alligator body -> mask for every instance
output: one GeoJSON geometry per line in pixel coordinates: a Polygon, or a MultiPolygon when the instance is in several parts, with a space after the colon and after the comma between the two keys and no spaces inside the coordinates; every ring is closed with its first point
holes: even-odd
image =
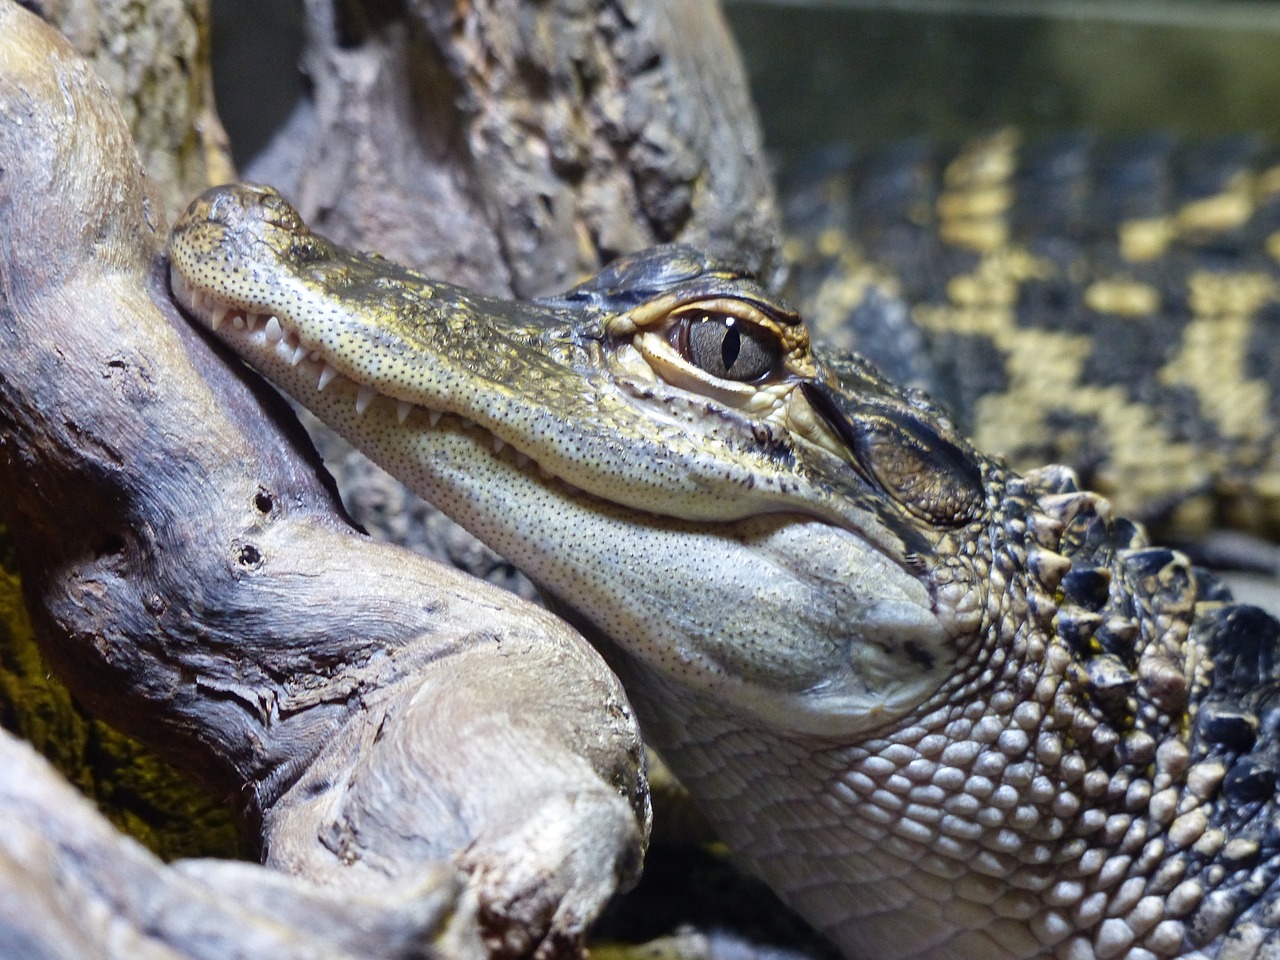
{"type": "Polygon", "coordinates": [[[921,140],[814,162],[789,190],[790,255],[798,264],[789,296],[804,305],[816,339],[859,351],[897,382],[920,387],[946,406],[982,450],[1005,455],[1019,470],[1053,462],[1073,465],[1089,488],[1103,492],[1125,513],[1184,534],[1222,524],[1280,534],[1280,351],[1280,166],[1259,138],[1241,136],[1191,143],[1161,135],[1106,141],[1075,133],[1035,140],[1006,130],[951,151],[921,140]]]}
{"type": "Polygon", "coordinates": [[[919,393],[895,387],[864,360],[815,353],[800,317],[744,276],[685,248],[662,248],[625,259],[563,296],[522,304],[484,298],[314,236],[280,197],[267,188],[224,187],[200,197],[175,227],[171,247],[174,294],[253,366],[527,572],[568,608],[621,674],[647,732],[722,835],[779,893],[852,958],[1280,957],[1280,813],[1276,785],[1280,624],[1259,610],[1232,603],[1212,578],[1123,519],[1061,467],[1018,474],[969,445],[944,412],[919,393]]]}

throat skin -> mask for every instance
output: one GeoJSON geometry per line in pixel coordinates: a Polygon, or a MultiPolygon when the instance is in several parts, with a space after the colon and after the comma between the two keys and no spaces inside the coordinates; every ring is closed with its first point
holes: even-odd
{"type": "Polygon", "coordinates": [[[1103,728],[1087,729],[1065,695],[1074,687],[1074,655],[1059,638],[1015,640],[1007,659],[982,646],[956,666],[956,678],[912,715],[858,741],[788,732],[693,692],[625,654],[611,658],[640,715],[647,742],[656,747],[733,851],[849,958],[916,960],[1154,957],[1209,958],[1217,952],[1196,949],[1185,921],[1206,885],[1190,877],[1187,860],[1211,861],[1227,843],[1228,833],[1211,821],[1224,767],[1217,763],[1193,764],[1185,741],[1138,742],[1141,774],[1099,767],[1099,755],[1117,755],[1116,738],[1103,728]]]}
{"type": "Polygon", "coordinates": [[[1097,852],[1070,841],[1071,821],[1078,815],[1080,783],[1069,763],[1036,760],[1034,744],[1052,751],[1057,741],[1034,730],[1022,738],[1002,736],[1010,728],[1012,698],[998,695],[982,717],[957,717],[945,708],[858,746],[759,728],[752,719],[692,697],[686,691],[628,660],[612,661],[632,695],[647,741],[654,745],[694,796],[722,840],[849,958],[1010,959],[1094,954],[1074,916],[1079,903],[1092,897],[1098,923],[1106,912],[1108,893],[1091,888],[1086,878],[1074,888],[1060,878],[1100,872],[1087,858],[1097,852]]]}

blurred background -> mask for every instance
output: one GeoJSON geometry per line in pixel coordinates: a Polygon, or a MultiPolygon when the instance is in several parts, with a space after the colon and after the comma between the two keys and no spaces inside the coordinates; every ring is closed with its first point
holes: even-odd
{"type": "MultiPolygon", "coordinates": [[[[781,166],[834,143],[870,144],[920,135],[951,140],[1011,123],[1032,131],[1083,129],[1104,133],[1167,131],[1192,136],[1250,131],[1280,142],[1280,3],[1275,0],[727,0],[724,8],[741,45],[769,150],[781,166]]],[[[301,4],[278,0],[213,0],[215,76],[219,108],[241,165],[258,152],[287,115],[304,82],[297,66],[301,45],[301,4]]]]}

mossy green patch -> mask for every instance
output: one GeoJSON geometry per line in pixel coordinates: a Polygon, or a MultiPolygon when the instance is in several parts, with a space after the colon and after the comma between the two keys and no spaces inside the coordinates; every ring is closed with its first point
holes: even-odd
{"type": "Polygon", "coordinates": [[[51,675],[40,654],[22,598],[20,581],[15,571],[14,543],[0,526],[0,725],[32,743],[61,773],[93,801],[114,824],[166,859],[197,856],[244,857],[249,852],[227,804],[207,794],[136,742],[89,716],[64,686],[51,675]]]}

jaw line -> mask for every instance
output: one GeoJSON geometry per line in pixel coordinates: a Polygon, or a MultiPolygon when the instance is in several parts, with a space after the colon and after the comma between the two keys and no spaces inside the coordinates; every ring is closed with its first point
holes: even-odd
{"type": "MultiPolygon", "coordinates": [[[[572,514],[583,514],[582,522],[627,529],[627,534],[647,537],[687,536],[696,541],[733,541],[760,516],[708,525],[667,515],[643,511],[591,494],[542,469],[539,464],[479,424],[457,413],[413,404],[399,426],[452,450],[456,461],[444,467],[439,487],[410,485],[509,559],[578,609],[607,637],[617,633],[585,611],[602,606],[594,584],[584,585],[571,550],[547,547],[556,525],[545,518],[506,517],[486,534],[480,530],[494,502],[537,501],[539,489],[563,507],[562,523],[572,514]],[[481,462],[503,477],[500,490],[484,489],[486,480],[469,476],[481,462]]],[[[388,425],[399,419],[397,400],[374,391],[361,413],[356,407],[363,385],[339,370],[310,345],[300,341],[289,318],[236,306],[193,291],[174,273],[174,293],[185,310],[210,330],[216,313],[225,309],[215,334],[251,365],[268,371],[287,393],[301,397],[340,433],[344,432],[332,417],[333,410],[364,418],[383,418],[388,425]],[[280,327],[280,338],[272,340],[268,334],[272,317],[280,327]],[[330,371],[323,389],[317,388],[325,371],[330,371]]],[[[815,735],[830,731],[834,712],[841,729],[865,731],[887,723],[920,699],[919,693],[904,691],[866,711],[861,702],[818,692],[788,694],[781,698],[727,672],[709,655],[692,646],[677,655],[688,668],[684,682],[694,688],[715,689],[730,702],[758,718],[772,717],[792,730],[815,735]]],[[[775,514],[779,523],[831,522],[797,510],[775,514]]],[[[643,639],[638,647],[621,646],[629,655],[650,663],[643,639]]],[[[870,550],[894,562],[856,529],[848,532],[870,550]]]]}
{"type": "Polygon", "coordinates": [[[556,485],[560,496],[596,499],[594,495],[547,470],[542,463],[502,438],[481,423],[456,412],[392,397],[348,374],[319,347],[302,341],[296,325],[286,313],[260,311],[193,290],[174,269],[171,274],[172,291],[183,310],[225,343],[249,366],[271,372],[270,381],[289,385],[288,389],[280,388],[305,407],[323,409],[333,405],[331,397],[347,397],[357,417],[393,416],[400,427],[408,425],[478,435],[477,446],[487,448],[491,457],[509,460],[520,472],[548,487],[556,485]],[[273,319],[279,328],[279,339],[272,340],[269,332],[273,319]]]}
{"type": "MultiPolygon", "coordinates": [[[[909,572],[913,572],[892,539],[871,532],[882,525],[872,520],[871,529],[855,515],[808,510],[799,504],[785,504],[739,517],[693,518],[621,502],[568,480],[508,436],[500,436],[491,426],[454,410],[397,397],[369,383],[321,344],[308,343],[301,338],[300,324],[285,311],[244,300],[228,300],[193,289],[173,265],[170,271],[172,291],[182,308],[226,343],[251,366],[270,371],[269,379],[277,383],[299,403],[318,412],[335,408],[333,398],[349,395],[350,409],[360,417],[394,417],[399,425],[481,435],[477,443],[493,458],[509,458],[518,470],[549,489],[555,486],[557,496],[595,501],[634,516],[710,524],[722,528],[727,536],[739,522],[766,515],[794,515],[844,529],[909,572]],[[279,339],[272,342],[268,334],[273,318],[279,327],[279,339]]],[[[344,432],[334,422],[329,425],[340,433],[344,432]]]]}

